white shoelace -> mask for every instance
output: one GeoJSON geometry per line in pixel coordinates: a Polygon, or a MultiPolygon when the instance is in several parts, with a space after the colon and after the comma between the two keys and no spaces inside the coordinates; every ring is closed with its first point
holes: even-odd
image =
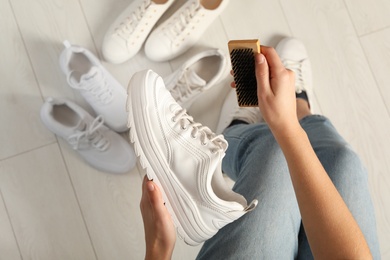
{"type": "Polygon", "coordinates": [[[172,120],[174,122],[178,122],[182,130],[184,130],[192,128],[191,133],[191,137],[195,139],[199,138],[203,147],[209,143],[213,143],[216,147],[211,149],[211,153],[215,153],[220,150],[226,151],[228,145],[227,142],[222,135],[217,135],[211,131],[208,127],[202,125],[202,124],[194,122],[192,117],[187,114],[185,109],[179,109],[176,113],[172,120]]]}
{"type": "Polygon", "coordinates": [[[84,130],[78,132],[68,137],[68,141],[76,151],[80,148],[89,147],[91,144],[95,148],[100,151],[105,151],[109,147],[110,143],[108,139],[99,131],[104,122],[103,116],[97,116],[94,120],[90,125],[86,125],[84,130]]]}
{"type": "Polygon", "coordinates": [[[171,25],[170,30],[169,29],[172,39],[172,40],[176,40],[178,35],[183,31],[197,14],[200,8],[200,7],[199,3],[195,2],[194,2],[186,8],[180,13],[179,13],[177,18],[176,18],[174,23],[171,25]]]}
{"type": "Polygon", "coordinates": [[[79,83],[73,82],[71,79],[72,75],[72,71],[69,75],[68,78],[68,83],[72,86],[77,85],[75,86],[77,89],[81,89],[90,93],[94,98],[98,100],[102,103],[104,104],[108,104],[113,98],[112,88],[109,85],[104,76],[100,71],[96,71],[93,75],[81,79],[79,83]]]}
{"type": "Polygon", "coordinates": [[[169,90],[171,94],[176,101],[176,102],[181,103],[185,102],[193,93],[194,92],[200,92],[202,87],[204,87],[205,86],[191,84],[191,82],[188,78],[188,71],[186,71],[173,88],[169,90]]]}
{"type": "Polygon", "coordinates": [[[283,65],[288,69],[294,71],[295,75],[295,87],[296,93],[301,93],[302,91],[306,91],[307,87],[306,85],[307,83],[306,77],[307,69],[307,65],[308,59],[303,59],[305,60],[298,61],[286,60],[282,60],[283,65]]]}
{"type": "Polygon", "coordinates": [[[124,21],[120,23],[119,27],[115,29],[115,32],[119,35],[124,39],[127,40],[136,27],[139,23],[141,19],[145,16],[146,9],[148,8],[151,3],[151,0],[144,0],[133,12],[128,15],[124,21]]]}

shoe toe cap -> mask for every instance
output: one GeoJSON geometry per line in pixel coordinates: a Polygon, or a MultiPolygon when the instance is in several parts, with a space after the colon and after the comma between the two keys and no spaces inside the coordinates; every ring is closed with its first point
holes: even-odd
{"type": "Polygon", "coordinates": [[[102,52],[105,60],[111,63],[118,64],[118,63],[122,63],[128,60],[138,52],[135,48],[133,49],[128,48],[126,41],[114,35],[110,35],[105,37],[102,48],[102,52]]]}
{"type": "Polygon", "coordinates": [[[308,56],[306,49],[304,45],[300,40],[293,38],[286,38],[281,41],[277,44],[276,50],[279,55],[280,56],[285,59],[298,61],[307,58],[308,56]]]}
{"type": "Polygon", "coordinates": [[[147,40],[145,44],[145,54],[149,59],[154,61],[161,62],[169,60],[173,58],[174,54],[172,50],[171,43],[170,39],[164,34],[162,32],[158,32],[156,33],[152,33],[147,40]]]}

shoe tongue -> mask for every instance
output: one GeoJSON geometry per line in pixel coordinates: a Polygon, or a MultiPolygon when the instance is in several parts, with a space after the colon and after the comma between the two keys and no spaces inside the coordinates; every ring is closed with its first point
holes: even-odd
{"type": "Polygon", "coordinates": [[[87,124],[82,120],[80,120],[77,125],[73,128],[73,130],[78,131],[85,131],[85,130],[87,126],[87,124]]]}
{"type": "Polygon", "coordinates": [[[98,68],[95,66],[94,66],[90,68],[90,69],[87,73],[80,75],[80,73],[76,71],[72,71],[70,75],[70,82],[74,85],[82,85],[89,82],[93,80],[99,80],[99,79],[101,76],[99,68],[98,68]]]}
{"type": "Polygon", "coordinates": [[[203,79],[193,70],[188,70],[185,74],[187,81],[188,85],[192,88],[203,87],[205,86],[207,82],[203,79]]]}
{"type": "Polygon", "coordinates": [[[91,81],[91,80],[99,78],[100,74],[99,72],[101,71],[96,67],[94,66],[88,71],[89,72],[81,76],[80,81],[80,82],[84,82],[91,81]]]}

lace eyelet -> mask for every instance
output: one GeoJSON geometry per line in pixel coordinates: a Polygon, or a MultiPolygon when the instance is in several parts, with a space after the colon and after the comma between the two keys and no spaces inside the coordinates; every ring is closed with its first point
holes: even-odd
{"type": "Polygon", "coordinates": [[[201,142],[202,147],[203,146],[206,146],[207,144],[208,143],[201,142]]]}
{"type": "Polygon", "coordinates": [[[184,126],[180,126],[180,127],[182,130],[186,130],[188,128],[184,126]]]}
{"type": "Polygon", "coordinates": [[[192,135],[190,135],[192,139],[196,139],[196,136],[191,134],[192,135]]]}
{"type": "Polygon", "coordinates": [[[171,120],[172,122],[176,123],[176,121],[174,117],[172,117],[171,120]]]}

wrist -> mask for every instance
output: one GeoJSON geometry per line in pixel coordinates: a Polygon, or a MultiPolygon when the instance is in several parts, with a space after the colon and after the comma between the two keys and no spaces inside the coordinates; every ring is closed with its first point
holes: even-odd
{"type": "Polygon", "coordinates": [[[294,138],[300,135],[304,131],[301,126],[299,122],[300,121],[292,121],[294,122],[290,122],[287,124],[280,125],[276,127],[270,127],[273,134],[275,138],[279,144],[284,143],[292,138],[294,138]]]}

